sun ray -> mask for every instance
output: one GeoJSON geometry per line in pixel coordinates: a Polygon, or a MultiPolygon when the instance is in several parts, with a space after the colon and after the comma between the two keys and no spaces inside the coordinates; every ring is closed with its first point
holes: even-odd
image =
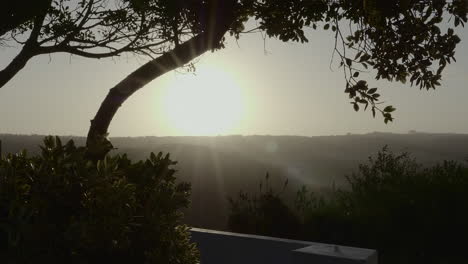
{"type": "MultiPolygon", "coordinates": [[[[215,141],[214,143],[215,138],[211,138],[209,143],[210,145],[209,151],[210,153],[212,165],[214,166],[215,180],[217,195],[220,200],[226,199],[227,189],[226,191],[225,181],[222,170],[221,163],[219,159],[218,153],[216,150],[215,141]]],[[[219,210],[226,211],[227,211],[227,204],[223,202],[223,208],[219,210]]]]}

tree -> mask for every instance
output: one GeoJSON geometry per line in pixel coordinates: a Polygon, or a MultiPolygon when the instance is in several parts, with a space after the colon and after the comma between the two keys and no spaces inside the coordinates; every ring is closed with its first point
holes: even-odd
{"type": "Polygon", "coordinates": [[[256,19],[259,23],[258,30],[284,41],[293,41],[308,42],[303,29],[310,28],[317,29],[320,23],[325,30],[331,29],[335,34],[335,42],[334,51],[339,57],[346,81],[345,93],[352,99],[351,103],[357,112],[362,105],[365,110],[370,106],[374,118],[377,111],[381,113],[386,123],[393,120],[392,113],[395,109],[392,105],[380,109],[377,88],[369,88],[366,81],[358,79],[360,72],[371,67],[377,72],[376,79],[383,79],[405,83],[408,79],[411,84],[423,89],[433,89],[440,84],[442,72],[448,63],[455,59],[455,47],[461,41],[452,28],[443,33],[439,27],[449,15],[455,26],[462,25],[467,21],[467,2],[463,0],[446,1],[440,0],[398,0],[388,1],[366,0],[343,0],[339,1],[313,0],[308,1],[294,0],[289,1],[263,0],[236,1],[232,0],[220,1],[212,0],[207,2],[206,9],[214,25],[163,55],[147,63],[132,73],[110,90],[93,120],[88,135],[87,144],[94,158],[101,158],[113,147],[106,138],[109,124],[120,106],[130,96],[149,82],[167,72],[183,65],[201,54],[222,44],[224,34],[229,31],[238,38],[242,32],[246,21],[251,18],[256,19]],[[342,27],[346,21],[350,27],[346,32],[342,27]]]}
{"type": "MultiPolygon", "coordinates": [[[[237,4],[235,0],[225,0],[224,2],[213,0],[203,5],[200,13],[207,14],[203,20],[199,19],[199,23],[203,26],[203,30],[198,34],[181,44],[175,44],[173,49],[167,52],[161,56],[143,65],[124,79],[111,89],[101,105],[91,124],[88,134],[87,143],[89,157],[94,160],[101,159],[112,149],[112,145],[106,138],[107,134],[107,130],[113,117],[121,105],[135,92],[154,79],[172,70],[183,66],[195,58],[207,51],[216,49],[222,47],[222,41],[226,32],[232,28],[239,16],[236,16],[237,4]]],[[[189,12],[192,10],[184,8],[180,10],[181,14],[180,17],[184,17],[184,12],[189,12]]]]}
{"type": "MultiPolygon", "coordinates": [[[[112,50],[106,55],[113,56],[125,51],[148,53],[146,47],[157,56],[129,75],[110,90],[91,123],[87,141],[90,157],[100,159],[113,147],[106,138],[111,120],[121,105],[135,92],[151,81],[167,72],[190,63],[193,59],[209,50],[215,50],[223,47],[224,35],[228,32],[238,38],[244,33],[247,20],[255,19],[259,26],[248,31],[260,31],[271,37],[286,41],[308,42],[304,30],[321,28],[334,31],[335,44],[333,48],[345,77],[347,93],[355,110],[370,108],[374,117],[378,111],[383,117],[385,122],[392,121],[393,106],[382,107],[377,88],[369,88],[367,81],[359,79],[360,72],[370,68],[376,72],[376,78],[404,83],[408,81],[421,89],[434,89],[439,86],[444,68],[455,59],[455,49],[460,40],[451,27],[463,26],[467,21],[467,0],[391,0],[387,1],[369,0],[164,0],[116,0],[117,10],[95,11],[96,15],[104,14],[105,20],[97,16],[98,26],[115,30],[101,36],[100,43],[88,38],[85,27],[78,27],[85,11],[78,12],[78,17],[52,20],[60,31],[52,33],[51,37],[59,47],[39,48],[43,53],[56,52],[66,52],[91,57],[106,57],[102,55],[83,54],[83,49],[104,47],[112,50]],[[127,29],[128,21],[133,22],[134,27],[145,21],[142,33],[147,38],[139,38],[139,29],[127,29]],[[108,48],[110,42],[123,40],[128,44],[118,48],[108,48]],[[138,47],[126,46],[133,41],[128,39],[138,39],[138,47]],[[71,42],[67,42],[69,36],[84,36],[85,40],[73,37],[71,42]],[[442,24],[450,27],[447,31],[439,29],[442,24]],[[73,46],[76,41],[82,45],[73,46]],[[446,21],[454,22],[450,26],[446,21]],[[125,35],[119,30],[125,30],[125,35]]],[[[94,2],[104,3],[103,0],[80,0],[83,7],[94,6],[94,2]]],[[[36,28],[32,22],[28,23],[32,37],[36,28]]],[[[37,30],[42,35],[51,22],[37,30]]],[[[14,29],[23,34],[27,29],[22,26],[14,29]]],[[[67,2],[60,0],[52,3],[67,2]]]]}
{"type": "Polygon", "coordinates": [[[24,7],[25,2],[19,1],[7,1],[1,5],[0,14],[0,36],[2,36],[8,32],[14,29],[20,25],[32,20],[36,16],[41,14],[47,11],[46,9],[50,4],[51,0],[37,0],[35,1],[30,1],[28,8],[24,7]]]}
{"type": "Polygon", "coordinates": [[[117,56],[123,53],[128,53],[147,56],[151,58],[165,53],[172,45],[176,45],[185,38],[200,31],[201,26],[197,17],[197,9],[198,1],[173,1],[165,0],[157,1],[135,0],[47,0],[29,1],[25,0],[15,1],[10,0],[0,5],[0,39],[7,43],[11,42],[21,45],[22,49],[17,55],[0,73],[0,88],[10,81],[26,64],[33,56],[63,52],[84,57],[96,59],[117,56]],[[185,12],[183,17],[178,16],[182,7],[190,8],[191,12],[185,12]]]}

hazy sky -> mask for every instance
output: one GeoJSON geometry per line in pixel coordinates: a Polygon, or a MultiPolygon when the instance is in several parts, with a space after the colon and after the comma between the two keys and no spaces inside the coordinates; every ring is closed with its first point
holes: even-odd
{"type": "MultiPolygon", "coordinates": [[[[456,51],[457,63],[448,66],[444,73],[442,86],[436,90],[426,91],[396,83],[378,82],[383,99],[397,108],[395,122],[385,125],[381,117],[373,119],[370,112],[354,112],[345,93],[342,71],[333,64],[333,72],[329,67],[333,42],[331,32],[309,32],[310,42],[306,44],[286,43],[272,39],[266,40],[265,47],[261,34],[243,35],[239,42],[229,38],[226,49],[202,56],[196,65],[198,69],[197,76],[172,72],[154,81],[133,95],[120,109],[113,121],[109,131],[111,136],[160,136],[238,134],[303,135],[307,136],[364,133],[373,131],[402,132],[410,131],[468,133],[468,86],[468,29],[462,29],[458,31],[462,41],[456,51]]],[[[114,59],[93,60],[62,54],[37,56],[8,84],[0,90],[0,133],[86,135],[89,124],[109,89],[145,61],[131,56],[124,56],[114,59]]],[[[17,52],[16,48],[0,48],[0,67],[4,67],[17,52]]],[[[371,87],[378,83],[368,74],[371,87]]]]}

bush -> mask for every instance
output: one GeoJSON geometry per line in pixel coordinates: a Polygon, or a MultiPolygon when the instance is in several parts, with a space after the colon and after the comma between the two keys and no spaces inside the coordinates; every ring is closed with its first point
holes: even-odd
{"type": "MultiPolygon", "coordinates": [[[[267,174],[265,178],[265,184],[260,181],[259,190],[259,195],[250,195],[241,191],[236,199],[229,198],[230,210],[230,214],[228,222],[228,227],[231,231],[236,232],[281,237],[294,238],[298,237],[299,233],[299,220],[293,212],[283,201],[280,196],[281,192],[275,192],[269,185],[269,175],[267,174]]],[[[284,186],[286,188],[287,181],[284,186]]]]}
{"type": "Polygon", "coordinates": [[[349,220],[349,215],[343,210],[340,198],[343,191],[333,189],[327,196],[309,191],[305,186],[296,193],[295,207],[301,221],[301,228],[302,239],[318,241],[325,243],[346,244],[351,228],[349,220]]]}
{"type": "Polygon", "coordinates": [[[41,155],[30,157],[24,152],[14,155],[10,154],[0,160],[0,253],[3,263],[174,263],[197,263],[198,253],[194,245],[190,243],[188,227],[181,224],[181,208],[188,206],[189,200],[190,185],[186,183],[175,184],[174,170],[170,168],[175,163],[167,156],[151,154],[148,160],[133,163],[124,155],[110,156],[96,163],[88,161],[84,156],[85,148],[76,148],[72,140],[63,146],[58,137],[49,137],[44,140],[41,155]]]}
{"type": "Polygon", "coordinates": [[[342,192],[340,199],[343,212],[348,216],[349,223],[353,228],[345,241],[360,246],[378,248],[382,257],[382,263],[441,263],[466,261],[463,242],[468,236],[468,170],[454,161],[447,161],[429,168],[424,168],[406,153],[397,156],[385,148],[374,158],[369,158],[369,164],[359,165],[359,172],[347,177],[352,189],[348,192],[342,192]]]}
{"type": "MultiPolygon", "coordinates": [[[[369,158],[368,164],[361,164],[357,173],[347,177],[350,186],[349,190],[334,190],[326,197],[309,191],[304,187],[297,193],[294,214],[300,219],[298,223],[279,222],[261,227],[250,228],[252,222],[258,223],[258,215],[263,213],[261,207],[255,206],[232,207],[230,221],[237,219],[237,230],[249,229],[249,233],[274,234],[278,228],[284,235],[289,231],[300,235],[299,239],[321,242],[378,249],[379,253],[379,263],[465,263],[466,259],[463,242],[468,236],[468,170],[457,162],[449,161],[425,169],[406,153],[395,155],[385,147],[375,158],[369,158]]],[[[290,214],[292,210],[279,207],[269,215],[277,215],[284,211],[290,214]]],[[[285,202],[276,196],[275,204],[284,206],[285,202]]],[[[242,195],[234,204],[250,204],[242,201],[242,195]]],[[[243,193],[243,197],[251,197],[243,193]]]]}

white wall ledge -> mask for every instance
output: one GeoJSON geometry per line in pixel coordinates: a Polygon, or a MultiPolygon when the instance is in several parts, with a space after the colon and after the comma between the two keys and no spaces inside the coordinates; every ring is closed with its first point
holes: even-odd
{"type": "Polygon", "coordinates": [[[262,236],[235,233],[203,229],[195,228],[191,228],[192,240],[199,247],[201,256],[201,264],[304,264],[308,263],[319,264],[377,264],[377,251],[375,250],[319,243],[262,236]]]}

